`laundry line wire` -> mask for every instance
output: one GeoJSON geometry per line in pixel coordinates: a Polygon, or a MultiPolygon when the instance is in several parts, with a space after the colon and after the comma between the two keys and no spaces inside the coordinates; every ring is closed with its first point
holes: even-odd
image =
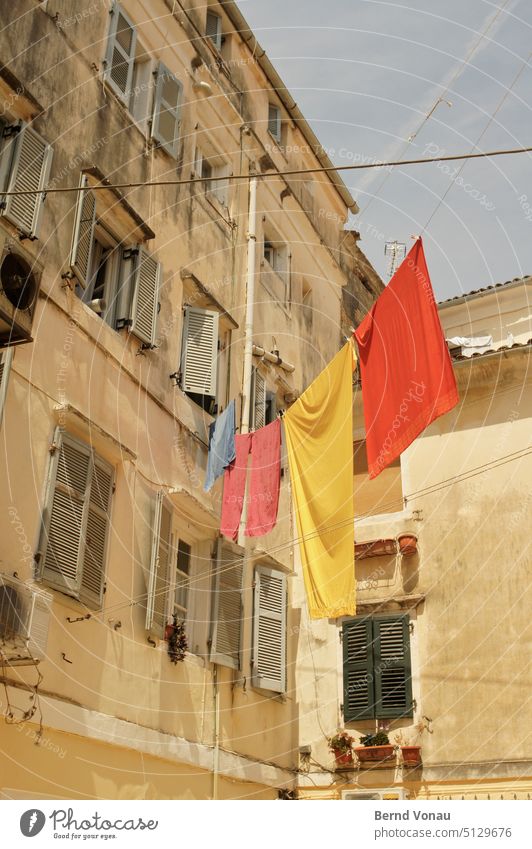
{"type": "MultiPolygon", "coordinates": [[[[347,165],[323,166],[300,169],[276,170],[259,174],[249,173],[241,173],[230,176],[213,176],[208,178],[209,183],[256,179],[274,178],[321,173],[333,173],[343,171],[352,171],[376,168],[385,168],[397,166],[425,164],[440,162],[476,159],[485,159],[500,156],[515,155],[532,152],[532,146],[522,148],[502,149],[490,151],[400,160],[384,162],[380,161],[362,163],[347,165]]],[[[172,180],[153,180],[123,183],[112,183],[108,182],[91,185],[80,185],[73,187],[60,187],[17,190],[12,190],[1,192],[2,198],[32,195],[40,195],[74,193],[97,191],[131,189],[149,187],[188,185],[207,182],[202,176],[184,179],[172,180]]]]}

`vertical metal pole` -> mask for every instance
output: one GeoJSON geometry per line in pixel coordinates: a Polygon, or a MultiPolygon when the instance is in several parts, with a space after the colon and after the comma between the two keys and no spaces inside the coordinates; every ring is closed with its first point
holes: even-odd
{"type": "Polygon", "coordinates": [[[256,210],[257,188],[257,177],[251,175],[249,183],[249,214],[247,240],[248,244],[247,259],[246,313],[245,326],[245,338],[243,380],[243,394],[242,417],[240,431],[243,435],[248,433],[250,416],[252,367],[253,352],[254,304],[256,252],[256,210]]]}

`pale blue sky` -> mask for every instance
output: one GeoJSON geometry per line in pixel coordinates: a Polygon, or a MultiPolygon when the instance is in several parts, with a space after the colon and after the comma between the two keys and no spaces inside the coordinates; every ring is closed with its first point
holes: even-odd
{"type": "MultiPolygon", "coordinates": [[[[417,158],[438,147],[448,154],[469,152],[506,93],[506,99],[478,145],[483,150],[532,146],[532,68],[529,64],[532,51],[532,3],[528,0],[339,0],[268,0],[240,0],[240,8],[336,165],[349,164],[361,157],[380,159],[417,158]],[[498,9],[502,8],[488,33],[444,96],[454,105],[440,104],[404,153],[405,142],[440,96],[498,9]],[[521,74],[510,92],[510,86],[520,70],[521,74]]],[[[385,173],[372,171],[344,172],[344,178],[362,210],[352,223],[362,234],[362,247],[385,280],[387,261],[384,256],[384,240],[396,239],[411,246],[410,235],[422,231],[448,185],[452,187],[424,233],[425,249],[436,294],[439,299],[532,272],[532,153],[518,156],[468,162],[460,175],[465,185],[459,186],[449,174],[461,163],[449,164],[447,173],[433,164],[396,168],[379,191],[385,173]]]]}

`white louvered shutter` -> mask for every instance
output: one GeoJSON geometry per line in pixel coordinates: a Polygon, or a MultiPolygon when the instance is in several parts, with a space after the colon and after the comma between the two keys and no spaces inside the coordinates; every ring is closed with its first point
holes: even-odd
{"type": "Polygon", "coordinates": [[[258,566],[255,572],[253,635],[253,661],[252,682],[255,687],[281,693],[286,692],[286,577],[282,572],[258,566]]]}
{"type": "Polygon", "coordinates": [[[136,31],[133,24],[118,3],[114,3],[112,8],[104,78],[123,101],[128,104],[132,85],[134,69],[134,62],[136,43],[136,31]]]}
{"type": "Polygon", "coordinates": [[[279,107],[278,107],[270,103],[268,114],[268,129],[271,134],[277,141],[281,141],[281,113],[279,107]]]}
{"type": "Polygon", "coordinates": [[[251,427],[255,430],[257,430],[265,425],[266,415],[266,390],[265,379],[257,369],[253,369],[253,382],[252,401],[253,403],[251,427]]]}
{"type": "Polygon", "coordinates": [[[133,289],[130,331],[148,346],[155,346],[159,288],[161,275],[161,265],[142,248],[139,248],[133,279],[133,289]]]}
{"type": "Polygon", "coordinates": [[[221,17],[211,12],[207,12],[206,23],[206,36],[211,40],[218,50],[221,50],[222,44],[222,22],[221,17]]]}
{"type": "Polygon", "coordinates": [[[185,311],[183,334],[182,359],[182,387],[184,391],[214,397],[216,396],[218,335],[219,316],[216,312],[188,306],[185,311]]]}
{"type": "Polygon", "coordinates": [[[13,349],[11,348],[0,352],[0,425],[2,421],[3,414],[7,393],[7,389],[10,369],[13,356],[13,349]]]}
{"type": "Polygon", "coordinates": [[[12,144],[14,145],[10,175],[7,191],[31,191],[31,194],[6,197],[4,215],[27,235],[31,237],[37,237],[44,196],[42,191],[46,186],[49,174],[53,152],[52,147],[48,144],[28,125],[22,123],[22,127],[12,144]]]}
{"type": "Polygon", "coordinates": [[[79,598],[90,607],[95,608],[101,607],[103,600],[106,555],[108,539],[110,506],[113,482],[113,469],[98,457],[94,457],[93,462],[89,497],[86,506],[87,515],[85,528],[84,547],[79,598]]]}
{"type": "Polygon", "coordinates": [[[160,63],[158,67],[151,135],[172,156],[177,157],[179,142],[180,116],[180,105],[182,89],[182,85],[163,63],[160,63]]]}
{"type": "Polygon", "coordinates": [[[210,661],[227,667],[238,669],[240,665],[241,631],[242,625],[242,593],[243,561],[235,555],[231,549],[225,548],[219,539],[215,569],[213,608],[213,621],[210,657],[210,661]]]}
{"type": "MultiPolygon", "coordinates": [[[[96,203],[95,194],[89,190],[79,192],[77,203],[75,224],[71,252],[70,265],[77,278],[80,285],[85,289],[88,284],[91,267],[94,242],[94,232],[96,217],[96,203]]],[[[84,187],[88,186],[88,176],[82,175],[80,186],[84,187]]]]}
{"type": "Polygon", "coordinates": [[[86,513],[85,506],[89,498],[91,455],[90,448],[57,431],[54,441],[57,447],[54,453],[50,494],[43,520],[43,535],[40,548],[42,559],[42,578],[47,584],[68,594],[78,596],[80,588],[81,563],[83,551],[84,522],[86,513]]]}
{"type": "Polygon", "coordinates": [[[159,491],[156,498],[151,552],[149,582],[147,600],[147,606],[145,626],[146,630],[163,639],[168,617],[168,604],[169,588],[171,577],[171,566],[173,559],[171,526],[172,522],[171,513],[164,503],[164,493],[159,491]]]}

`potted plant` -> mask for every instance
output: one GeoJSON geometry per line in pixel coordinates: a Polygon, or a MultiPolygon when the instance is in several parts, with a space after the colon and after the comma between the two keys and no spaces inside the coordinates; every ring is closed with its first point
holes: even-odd
{"type": "Polygon", "coordinates": [[[353,763],[353,748],[354,738],[345,730],[338,733],[328,740],[330,750],[334,753],[337,765],[348,765],[353,763]]]}
{"type": "MultiPolygon", "coordinates": [[[[421,746],[413,743],[400,731],[396,734],[395,741],[396,746],[400,747],[402,760],[403,765],[407,767],[416,767],[421,765],[422,761],[421,750],[421,746]]],[[[421,729],[424,730],[424,725],[421,729]]]]}
{"type": "Polygon", "coordinates": [[[385,730],[380,730],[375,733],[365,735],[360,738],[361,747],[356,747],[355,751],[361,765],[369,763],[374,765],[378,763],[386,763],[395,759],[394,745],[390,743],[388,735],[385,730]]]}
{"type": "Polygon", "coordinates": [[[167,624],[165,630],[165,639],[168,643],[168,654],[172,663],[175,664],[184,660],[188,645],[185,630],[184,623],[178,620],[174,613],[172,624],[167,624]]]}

